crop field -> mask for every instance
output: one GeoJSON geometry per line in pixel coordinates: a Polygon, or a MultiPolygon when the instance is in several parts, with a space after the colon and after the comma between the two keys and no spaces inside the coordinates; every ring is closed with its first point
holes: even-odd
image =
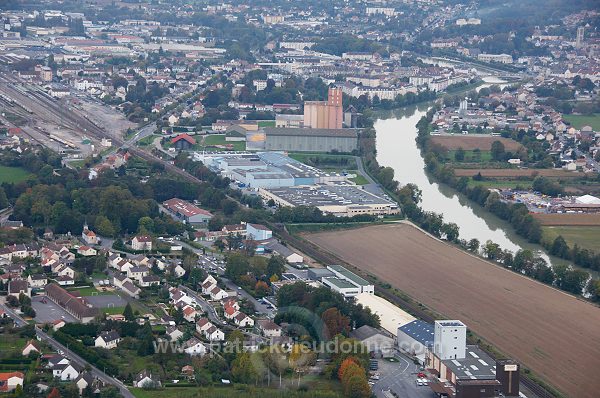
{"type": "Polygon", "coordinates": [[[543,236],[545,240],[552,242],[557,236],[561,235],[572,248],[576,243],[579,247],[595,251],[600,252],[600,226],[543,226],[543,236]]]}
{"type": "Polygon", "coordinates": [[[585,398],[595,397],[600,385],[600,380],[595,373],[600,355],[600,308],[569,295],[468,254],[433,238],[409,224],[394,224],[306,235],[307,239],[345,261],[391,284],[421,303],[450,319],[460,319],[473,331],[506,355],[518,360],[568,396],[585,398]]]}
{"type": "Polygon", "coordinates": [[[511,139],[497,136],[482,136],[457,135],[453,136],[432,136],[431,139],[433,143],[440,145],[448,150],[455,150],[462,147],[465,150],[470,150],[479,149],[483,151],[490,151],[493,141],[499,141],[503,143],[506,151],[516,151],[521,148],[521,144],[511,139]]]}
{"type": "Polygon", "coordinates": [[[565,214],[567,213],[558,214],[552,213],[554,214],[534,214],[534,217],[544,226],[600,226],[600,213],[589,214],[581,213],[573,213],[565,214]]]}
{"type": "Polygon", "coordinates": [[[516,178],[520,177],[527,178],[532,178],[537,175],[546,177],[575,178],[584,176],[583,173],[566,171],[567,170],[553,169],[477,169],[461,169],[457,168],[453,170],[458,178],[464,176],[471,177],[476,175],[480,172],[483,177],[496,178],[516,178]]]}

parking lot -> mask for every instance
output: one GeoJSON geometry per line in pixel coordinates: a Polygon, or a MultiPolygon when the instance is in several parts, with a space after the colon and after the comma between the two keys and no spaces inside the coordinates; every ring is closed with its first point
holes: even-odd
{"type": "Polygon", "coordinates": [[[35,319],[36,323],[50,323],[56,320],[62,319],[68,322],[78,322],[78,320],[72,316],[63,309],[49,299],[45,296],[33,296],[32,299],[32,308],[36,311],[36,315],[35,319]],[[45,300],[45,303],[42,301],[45,300]]]}
{"type": "Polygon", "coordinates": [[[123,307],[127,305],[127,301],[117,295],[97,295],[93,296],[86,296],[85,300],[94,307],[99,308],[104,308],[123,307]]]}
{"type": "Polygon", "coordinates": [[[419,371],[419,367],[413,363],[412,359],[397,353],[394,362],[387,359],[378,359],[379,367],[377,371],[380,375],[380,379],[371,388],[377,397],[388,398],[391,396],[384,392],[391,391],[397,394],[398,397],[423,398],[435,398],[435,395],[429,386],[417,386],[416,381],[419,371]]]}

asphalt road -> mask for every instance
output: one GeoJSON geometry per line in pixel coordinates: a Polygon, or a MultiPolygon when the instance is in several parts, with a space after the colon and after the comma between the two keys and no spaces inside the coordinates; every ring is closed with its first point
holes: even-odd
{"type": "Polygon", "coordinates": [[[383,359],[378,359],[379,367],[378,371],[380,374],[380,378],[372,387],[373,393],[378,397],[387,397],[385,391],[394,391],[400,397],[423,398],[434,398],[435,395],[429,386],[416,386],[416,375],[419,371],[417,365],[414,364],[412,360],[400,354],[396,355],[397,362],[393,362],[383,359]]]}
{"type": "MultiPolygon", "coordinates": [[[[118,388],[121,395],[126,398],[136,398],[127,388],[123,383],[115,378],[111,377],[88,362],[66,347],[44,332],[35,325],[35,330],[37,335],[40,340],[44,341],[53,348],[58,351],[62,351],[64,356],[70,359],[74,363],[83,368],[88,367],[92,376],[97,378],[107,384],[112,385],[118,388]]],[[[14,321],[17,326],[24,326],[28,323],[14,311],[3,304],[0,304],[0,306],[14,321]]]]}
{"type": "Polygon", "coordinates": [[[196,300],[203,310],[205,312],[208,314],[208,318],[214,323],[222,326],[224,321],[220,319],[213,306],[212,306],[203,298],[196,292],[189,288],[183,285],[180,285],[179,288],[185,292],[191,297],[196,300]]]}

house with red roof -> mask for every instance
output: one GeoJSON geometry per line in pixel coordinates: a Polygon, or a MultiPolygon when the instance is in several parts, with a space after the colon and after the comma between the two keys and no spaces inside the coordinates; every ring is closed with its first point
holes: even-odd
{"type": "Polygon", "coordinates": [[[183,133],[175,137],[170,141],[172,146],[178,150],[187,150],[191,149],[192,146],[196,144],[196,142],[194,138],[187,134],[183,133]]]}
{"type": "Polygon", "coordinates": [[[10,392],[16,389],[18,385],[23,386],[24,376],[23,372],[4,372],[0,374],[0,392],[10,392]]]}

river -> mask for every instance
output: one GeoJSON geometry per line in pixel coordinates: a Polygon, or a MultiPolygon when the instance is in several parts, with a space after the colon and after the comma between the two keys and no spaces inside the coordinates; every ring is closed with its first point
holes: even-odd
{"type": "Polygon", "coordinates": [[[481,243],[490,240],[500,245],[502,249],[507,249],[515,252],[520,249],[529,249],[537,253],[552,265],[561,264],[566,264],[565,260],[549,256],[541,251],[541,246],[529,242],[516,234],[510,224],[491,214],[477,204],[471,201],[462,194],[447,186],[436,182],[425,172],[425,163],[415,140],[417,133],[416,124],[432,106],[431,102],[420,105],[399,109],[377,120],[375,126],[377,137],[376,141],[377,159],[380,165],[393,168],[395,173],[395,179],[402,185],[413,182],[422,190],[422,199],[421,206],[424,210],[442,213],[446,222],[454,222],[460,227],[460,238],[469,240],[476,237],[481,243]]]}

